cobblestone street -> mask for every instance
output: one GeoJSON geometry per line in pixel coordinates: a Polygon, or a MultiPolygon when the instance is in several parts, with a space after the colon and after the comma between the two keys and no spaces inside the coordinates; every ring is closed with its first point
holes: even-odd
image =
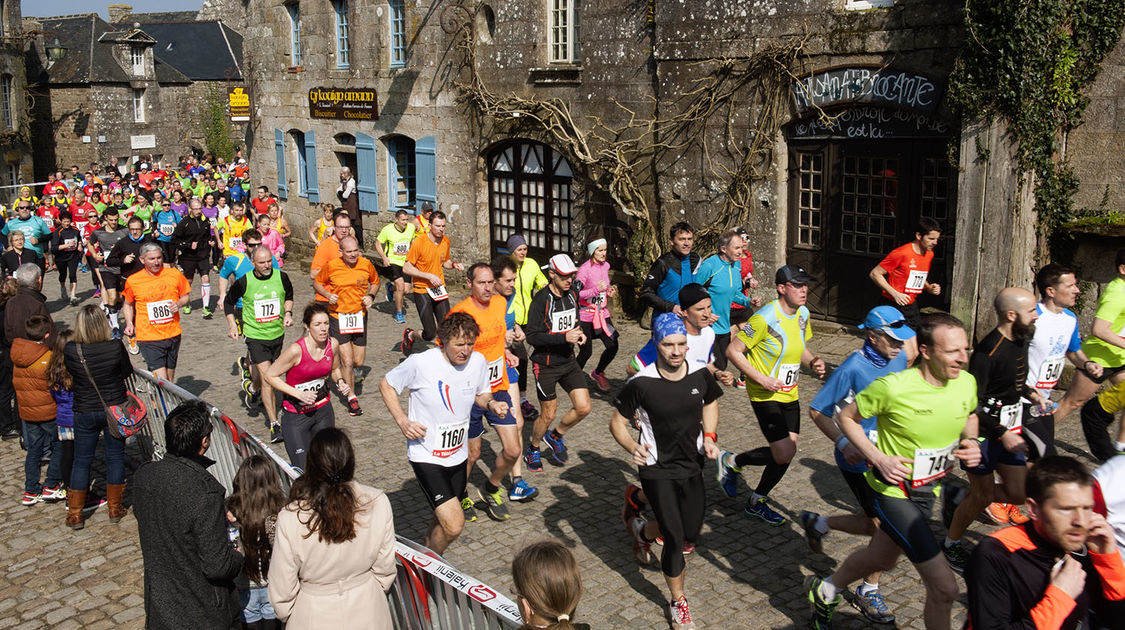
{"type": "MultiPolygon", "coordinates": [[[[620,518],[623,486],[634,479],[634,468],[609,434],[609,395],[594,392],[594,412],[567,437],[573,456],[565,468],[545,463],[545,472],[526,475],[542,494],[531,502],[513,505],[511,521],[501,524],[484,518],[470,524],[445,556],[457,567],[506,593],[511,589],[508,567],[515,548],[541,537],[558,538],[573,549],[582,567],[585,591],[577,618],[595,628],[666,628],[667,593],[658,567],[639,568],[631,557],[629,540],[620,518]]],[[[688,561],[687,593],[700,628],[805,628],[809,610],[800,585],[807,574],[826,574],[863,540],[836,532],[826,539],[826,556],[811,553],[795,520],[801,509],[827,513],[853,510],[853,502],[832,461],[831,447],[807,418],[807,403],[818,388],[814,377],[802,375],[803,436],[795,463],[770,499],[791,521],[776,529],[742,515],[746,486],[735,500],[722,495],[708,467],[708,510],[700,546],[688,561]]],[[[132,514],[116,526],[109,523],[103,507],[90,516],[85,529],[75,533],[63,527],[64,505],[19,506],[23,452],[15,441],[0,444],[0,461],[4,467],[0,567],[0,628],[143,628],[143,574],[135,521],[132,514]]],[[[406,463],[404,438],[385,411],[377,392],[378,378],[402,358],[397,349],[402,327],[394,324],[383,303],[372,317],[374,331],[369,341],[368,362],[373,368],[361,391],[362,417],[351,418],[336,400],[336,423],[348,431],[357,446],[359,480],[387,490],[393,504],[397,533],[421,542],[431,514],[406,463]]],[[[205,322],[197,309],[183,318],[185,333],[177,383],[215,405],[259,435],[266,436],[261,414],[250,415],[238,402],[239,382],[230,367],[245,345],[227,340],[221,316],[205,322]]],[[[719,443],[727,450],[740,450],[764,444],[744,393],[729,387],[720,401],[719,443]]],[[[914,570],[905,561],[884,576],[882,589],[900,627],[921,628],[923,591],[914,570]]],[[[811,348],[834,365],[859,345],[857,338],[830,325],[817,325],[811,348]]],[[[633,322],[622,322],[622,351],[609,370],[615,389],[623,382],[625,363],[648,333],[633,322]]],[[[301,264],[286,267],[295,281],[297,314],[313,294],[301,264]]],[[[1075,419],[1060,428],[1061,450],[1070,454],[1085,450],[1075,419]]],[[[839,629],[869,627],[854,609],[844,605],[836,617],[839,629]]],[[[58,321],[72,325],[76,307],[61,308],[53,283],[48,293],[58,321]]],[[[978,522],[968,536],[971,545],[994,527],[978,522]]],[[[955,606],[954,628],[964,620],[963,597],[955,606]]],[[[489,433],[485,437],[483,462],[494,460],[489,433]]],[[[485,482],[479,466],[469,483],[476,487],[485,482]]],[[[80,277],[81,296],[89,296],[89,278],[80,277]]],[[[747,470],[747,483],[756,483],[758,471],[747,470]]],[[[412,308],[407,314],[408,325],[418,325],[412,308]]],[[[295,340],[301,331],[295,325],[286,337],[295,340]]],[[[105,482],[95,473],[95,488],[105,482]]]]}

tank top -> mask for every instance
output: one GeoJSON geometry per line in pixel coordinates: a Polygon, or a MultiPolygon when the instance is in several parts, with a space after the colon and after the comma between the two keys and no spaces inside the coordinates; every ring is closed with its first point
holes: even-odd
{"type": "Polygon", "coordinates": [[[312,358],[306,346],[307,337],[303,337],[296,342],[301,350],[301,356],[298,362],[286,373],[285,383],[301,391],[317,391],[317,401],[310,405],[306,405],[297,399],[287,394],[283,398],[282,408],[294,413],[307,413],[321,407],[329,402],[329,395],[326,379],[331,372],[333,363],[333,354],[330,338],[326,347],[324,356],[321,360],[317,361],[312,358]]]}

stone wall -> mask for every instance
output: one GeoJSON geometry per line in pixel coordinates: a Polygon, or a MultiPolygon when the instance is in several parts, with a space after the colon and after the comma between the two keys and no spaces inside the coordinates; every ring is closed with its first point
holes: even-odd
{"type": "Polygon", "coordinates": [[[1066,155],[1080,180],[1079,190],[1074,200],[1075,209],[1125,211],[1125,157],[1119,148],[1125,144],[1125,45],[1121,41],[1103,62],[1101,71],[1094,83],[1086,92],[1090,99],[1082,124],[1068,135],[1065,148],[1066,155]]]}
{"type": "MultiPolygon", "coordinates": [[[[30,134],[31,115],[24,59],[23,40],[21,36],[22,20],[20,3],[15,0],[3,0],[3,35],[0,39],[0,75],[5,75],[11,79],[11,100],[12,129],[0,129],[0,165],[4,166],[0,174],[0,185],[10,185],[8,165],[17,165],[16,178],[20,181],[29,182],[33,180],[30,134]]],[[[0,203],[6,204],[8,199],[15,196],[15,190],[7,188],[0,188],[0,203]]]]}

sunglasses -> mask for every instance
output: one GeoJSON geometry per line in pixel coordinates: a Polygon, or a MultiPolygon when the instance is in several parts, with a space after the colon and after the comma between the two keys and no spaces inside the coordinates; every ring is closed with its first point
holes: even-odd
{"type": "Polygon", "coordinates": [[[30,206],[26,206],[22,205],[17,207],[19,208],[17,209],[24,210],[30,210],[31,208],[30,206]]]}
{"type": "Polygon", "coordinates": [[[896,329],[906,327],[909,323],[904,319],[896,321],[881,325],[880,328],[891,328],[896,329]]]}

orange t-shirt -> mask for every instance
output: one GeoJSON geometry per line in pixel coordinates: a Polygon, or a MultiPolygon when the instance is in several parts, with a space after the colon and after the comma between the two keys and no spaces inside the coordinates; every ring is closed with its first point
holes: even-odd
{"type": "Polygon", "coordinates": [[[331,316],[337,318],[339,313],[354,313],[367,310],[361,301],[372,285],[378,286],[379,276],[373,264],[361,255],[354,267],[350,267],[340,258],[330,261],[318,274],[315,280],[331,293],[335,293],[338,297],[337,304],[329,306],[331,316]]]}
{"type": "MultiPolygon", "coordinates": [[[[888,272],[887,282],[896,290],[909,296],[911,304],[924,289],[929,269],[934,256],[931,250],[922,255],[917,254],[914,250],[912,242],[893,249],[878,265],[888,272]]],[[[884,297],[892,297],[883,292],[884,297]]]]}
{"type": "MultiPolygon", "coordinates": [[[[332,237],[328,237],[320,241],[317,246],[314,253],[314,257],[310,265],[310,271],[317,270],[323,270],[331,260],[340,259],[340,251],[339,242],[332,237]]],[[[315,294],[315,301],[327,302],[327,299],[319,294],[315,294]]]]}
{"type": "MultiPolygon", "coordinates": [[[[420,271],[438,276],[444,284],[444,277],[442,264],[450,258],[450,242],[448,237],[443,236],[440,243],[436,243],[427,235],[413,240],[407,255],[406,261],[410,263],[420,271]]],[[[424,279],[414,278],[412,282],[414,293],[425,293],[427,288],[431,288],[430,283],[424,279]]]]}
{"type": "Polygon", "coordinates": [[[141,341],[155,341],[169,339],[182,334],[179,310],[173,305],[183,296],[190,292],[190,284],[180,271],[171,267],[163,267],[158,274],[152,274],[144,269],[131,275],[126,279],[123,295],[126,302],[134,303],[135,309],[134,320],[136,340],[141,341]]]}
{"type": "Polygon", "coordinates": [[[474,351],[481,353],[488,363],[488,374],[492,392],[507,391],[509,384],[505,360],[506,338],[507,329],[505,319],[507,308],[507,299],[498,295],[493,295],[487,309],[481,309],[477,307],[470,296],[454,306],[450,312],[463,312],[473,317],[481,331],[474,344],[474,351]]]}

